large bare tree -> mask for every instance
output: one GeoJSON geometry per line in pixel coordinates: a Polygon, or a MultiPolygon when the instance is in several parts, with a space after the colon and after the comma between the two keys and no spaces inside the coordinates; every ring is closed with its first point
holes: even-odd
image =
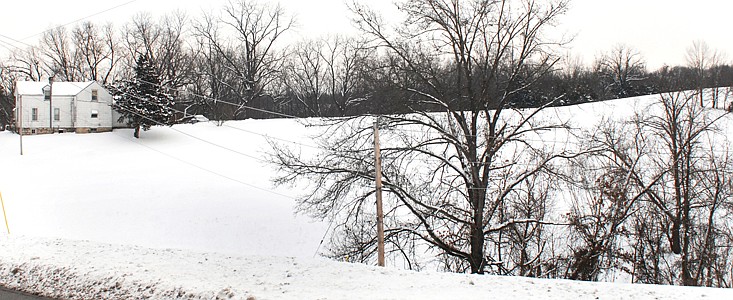
{"type": "MultiPolygon", "coordinates": [[[[393,245],[394,257],[410,263],[414,252],[424,250],[441,258],[446,269],[482,273],[492,270],[499,273],[509,268],[499,259],[506,242],[487,244],[487,238],[507,232],[525,224],[544,225],[543,214],[522,215],[521,210],[512,210],[513,202],[527,195],[544,193],[541,186],[528,185],[529,180],[545,171],[552,171],[552,160],[572,153],[555,153],[526,140],[541,131],[566,128],[562,122],[544,122],[537,117],[543,108],[553,104],[555,99],[543,99],[541,107],[524,110],[515,109],[517,104],[536,81],[551,72],[558,59],[550,48],[558,42],[546,38],[545,32],[567,8],[567,1],[456,1],[418,0],[399,3],[399,9],[407,17],[402,26],[392,31],[377,13],[358,3],[351,4],[357,25],[383,55],[373,72],[382,80],[380,87],[394,89],[389,94],[374,90],[372,95],[389,95],[402,98],[407,114],[389,114],[379,118],[358,118],[344,121],[336,120],[320,146],[328,150],[313,159],[301,158],[299,153],[276,145],[273,159],[285,171],[278,182],[296,182],[306,177],[313,183],[311,192],[299,200],[301,210],[323,218],[335,218],[338,225],[334,235],[335,240],[358,237],[352,245],[365,245],[361,254],[373,257],[375,237],[364,234],[355,235],[344,229],[361,222],[374,223],[370,184],[374,179],[373,149],[370,143],[372,123],[375,119],[384,130],[384,187],[386,194],[386,243],[393,245]]],[[[529,268],[526,255],[515,270],[529,268]]],[[[373,104],[386,103],[389,99],[372,99],[373,104]]],[[[344,257],[344,253],[332,253],[337,257],[344,257]]]]}
{"type": "Polygon", "coordinates": [[[204,16],[203,20],[195,25],[196,33],[203,45],[204,57],[207,61],[204,65],[209,66],[202,71],[213,71],[206,74],[206,80],[211,81],[210,87],[218,89],[207,92],[213,106],[234,104],[233,109],[223,110],[229,114],[221,117],[227,119],[246,118],[247,107],[253,101],[267,95],[268,88],[277,79],[285,57],[283,49],[276,46],[282,37],[294,24],[294,19],[286,14],[285,10],[279,5],[273,6],[252,1],[239,0],[230,2],[219,16],[211,14],[204,16]],[[217,103],[215,95],[230,94],[229,104],[217,103]]]}

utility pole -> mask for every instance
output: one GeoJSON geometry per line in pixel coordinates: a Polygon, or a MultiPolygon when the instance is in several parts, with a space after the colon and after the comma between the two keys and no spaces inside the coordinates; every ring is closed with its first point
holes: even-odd
{"type": "Polygon", "coordinates": [[[52,77],[49,77],[49,124],[50,134],[53,134],[53,108],[52,104],[53,86],[54,76],[50,76],[52,77]]]}
{"type": "Polygon", "coordinates": [[[383,226],[383,214],[382,191],[382,184],[381,155],[379,137],[379,124],[378,126],[379,119],[374,124],[375,161],[376,198],[377,212],[377,221],[378,243],[378,266],[385,267],[384,229],[383,226]]]}
{"type": "Polygon", "coordinates": [[[22,100],[23,96],[22,95],[18,95],[18,103],[19,101],[18,108],[18,127],[17,125],[19,135],[20,143],[20,154],[22,157],[23,153],[23,145],[22,141],[23,133],[23,126],[22,111],[23,113],[22,106],[22,100]]]}

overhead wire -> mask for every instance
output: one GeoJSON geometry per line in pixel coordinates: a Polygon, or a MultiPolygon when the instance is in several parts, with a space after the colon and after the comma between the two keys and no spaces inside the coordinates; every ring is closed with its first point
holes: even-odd
{"type": "MultiPolygon", "coordinates": [[[[215,143],[197,136],[193,135],[172,127],[169,128],[174,131],[200,141],[222,149],[262,162],[267,162],[262,159],[254,156],[231,148],[226,146],[215,143]]],[[[127,112],[155,123],[157,125],[167,126],[168,124],[155,120],[148,116],[135,112],[131,110],[120,107],[116,107],[116,108],[124,110],[127,112]]],[[[143,101],[147,101],[153,103],[149,100],[141,97],[127,93],[125,93],[126,95],[137,99],[143,101]]],[[[80,86],[75,82],[73,82],[74,85],[80,88],[85,88],[80,86]]],[[[92,101],[77,100],[77,102],[94,102],[92,101]]],[[[112,104],[105,104],[112,107],[112,104]]]]}
{"type": "Polygon", "coordinates": [[[35,34],[33,34],[22,39],[23,40],[29,39],[29,38],[37,36],[46,32],[55,30],[62,27],[79,22],[98,15],[114,10],[123,6],[125,6],[134,2],[139,1],[137,0],[131,0],[121,4],[111,7],[101,11],[99,11],[90,15],[83,17],[77,19],[64,24],[60,25],[54,27],[35,34]]]}
{"type": "MultiPolygon", "coordinates": [[[[538,164],[524,163],[514,161],[498,167],[501,168],[513,166],[536,167],[538,164]]],[[[423,158],[425,159],[418,159],[426,162],[430,161],[435,162],[440,162],[453,161],[453,159],[448,159],[442,160],[438,158],[423,158]]],[[[245,130],[243,130],[247,132],[265,137],[269,137],[267,135],[245,130]]],[[[659,151],[658,152],[654,152],[651,154],[661,155],[665,155],[670,153],[663,152],[659,151]]],[[[284,139],[279,139],[286,142],[288,142],[303,145],[303,144],[288,140],[284,139]]],[[[309,146],[320,150],[328,151],[332,151],[334,150],[324,149],[319,147],[309,146]]],[[[553,141],[543,140],[532,140],[534,141],[546,143],[549,142],[553,142],[553,141]]],[[[468,163],[478,164],[482,164],[485,162],[471,162],[467,162],[468,163]]],[[[556,143],[566,143],[569,141],[554,141],[556,143]]],[[[657,170],[652,168],[646,168],[643,170],[657,170]]],[[[579,142],[569,143],[572,144],[584,144],[579,142]]],[[[234,127],[230,128],[239,129],[234,127]]],[[[720,152],[723,153],[729,153],[727,152],[720,152]]],[[[145,98],[141,100],[146,100],[145,98]]],[[[209,143],[211,142],[205,141],[209,143]]]]}
{"type": "Polygon", "coordinates": [[[201,166],[197,164],[191,162],[174,156],[134,140],[129,139],[115,134],[119,138],[132,142],[136,144],[180,162],[204,171],[240,184],[249,187],[272,194],[280,196],[286,198],[290,199],[297,200],[297,198],[281,193],[254,185],[221,173],[201,166]]]}
{"type": "MultiPolygon", "coordinates": [[[[210,169],[180,158],[174,156],[139,142],[125,138],[119,135],[112,133],[114,135],[119,138],[136,144],[140,146],[190,166],[226,179],[248,187],[296,201],[298,200],[298,198],[254,185],[210,169]]],[[[175,131],[204,142],[229,150],[247,157],[254,158],[254,157],[226,147],[199,138],[178,130],[171,128],[175,131]]],[[[325,238],[332,226],[335,218],[332,218],[319,244],[314,253],[314,257],[318,254],[325,238]]],[[[125,110],[131,113],[147,119],[156,123],[159,125],[166,125],[160,122],[130,110],[125,110]]],[[[65,113],[66,116],[71,117],[71,113],[65,113]]],[[[140,97],[136,97],[140,100],[148,100],[140,97]]],[[[92,101],[85,101],[83,100],[79,102],[94,102],[92,101]]],[[[255,158],[259,161],[263,161],[261,159],[255,158]]],[[[74,83],[78,88],[79,84],[74,83]]]]}
{"type": "MultiPolygon", "coordinates": [[[[223,174],[191,162],[166,153],[162,151],[141,143],[126,139],[118,135],[115,136],[133,143],[176,160],[199,169],[232,181],[252,188],[290,199],[296,200],[297,198],[281,193],[254,185],[223,174]]],[[[170,128],[174,131],[195,139],[229,151],[264,163],[265,161],[260,158],[235,150],[225,146],[214,143],[192,135],[174,128],[170,128]]],[[[167,125],[153,119],[138,113],[128,110],[126,111],[156,123],[158,125],[167,125]]],[[[97,103],[101,103],[101,102],[81,100],[77,100],[76,102],[97,103]]],[[[71,118],[72,116],[70,112],[63,111],[64,116],[71,118]]],[[[24,115],[29,108],[23,107],[24,115]]],[[[76,83],[71,83],[78,87],[83,88],[76,83]]],[[[106,105],[111,106],[111,104],[103,103],[106,105]]]]}
{"type": "MultiPolygon", "coordinates": [[[[297,200],[297,198],[280,193],[253,185],[237,179],[198,165],[191,162],[171,155],[141,143],[132,141],[133,142],[152,151],[162,154],[180,162],[221,177],[255,189],[281,196],[289,199],[293,199],[297,200]]],[[[190,137],[215,146],[220,147],[238,154],[261,161],[260,159],[255,157],[221,145],[208,141],[173,128],[173,130],[190,137]]],[[[335,219],[333,217],[328,226],[314,255],[315,256],[319,251],[320,247],[331,228],[335,219]]],[[[150,120],[160,125],[167,125],[157,121],[138,113],[128,110],[128,112],[150,120]]],[[[255,132],[235,127],[229,127],[234,129],[270,138],[269,136],[255,132]]],[[[149,101],[149,100],[129,94],[125,94],[128,96],[134,97],[140,100],[149,101]]],[[[284,139],[279,139],[287,142],[298,143],[284,139]]],[[[547,142],[547,140],[535,140],[533,141],[547,142]]],[[[117,135],[120,138],[130,141],[130,140],[117,135]]],[[[569,144],[581,144],[577,142],[573,143],[569,144]]],[[[562,142],[567,143],[570,141],[563,141],[562,142]]],[[[92,101],[83,101],[87,103],[92,101]]],[[[175,111],[181,112],[179,109],[175,111]]]]}
{"type": "MultiPolygon", "coordinates": [[[[4,34],[0,33],[0,37],[11,41],[20,44],[33,48],[34,46],[27,43],[22,40],[24,40],[40,35],[49,31],[52,31],[65,26],[76,23],[95,16],[108,12],[129,4],[138,1],[136,0],[131,0],[126,2],[112,7],[75,20],[64,24],[53,27],[32,35],[26,37],[19,40],[11,37],[4,34]]],[[[8,45],[20,51],[26,50],[12,43],[0,39],[0,46],[7,49],[12,52],[14,50],[7,47],[8,45]]]]}
{"type": "MultiPolygon", "coordinates": [[[[221,103],[237,107],[245,108],[256,111],[273,115],[288,118],[296,119],[300,119],[300,117],[283,113],[273,111],[265,109],[253,107],[242,103],[236,103],[207,96],[194,93],[188,93],[201,98],[207,100],[215,101],[217,103],[221,103]]],[[[166,86],[160,83],[155,83],[140,79],[136,79],[141,82],[153,85],[162,88],[166,89],[170,91],[185,92],[181,90],[176,88],[166,86]]]]}
{"type": "MultiPolygon", "coordinates": [[[[33,46],[29,44],[0,33],[0,37],[4,38],[13,42],[25,45],[30,47],[34,47],[33,46]]],[[[0,42],[4,42],[4,43],[13,47],[20,50],[24,50],[18,46],[8,42],[0,40],[0,42]]]]}
{"type": "MultiPolygon", "coordinates": [[[[205,99],[228,105],[245,108],[277,116],[296,119],[300,119],[300,117],[264,109],[256,108],[240,103],[235,103],[194,93],[189,94],[205,99]]],[[[324,151],[333,151],[333,150],[301,143],[260,133],[228,125],[222,125],[225,127],[244,132],[286,142],[324,151]]],[[[543,139],[529,138],[522,141],[528,141],[545,143],[560,144],[583,145],[587,144],[580,141],[543,139]]],[[[183,92],[182,90],[170,87],[160,84],[138,79],[141,82],[150,84],[170,91],[183,92]]],[[[424,131],[405,129],[400,129],[399,131],[424,133],[424,131]]],[[[172,110],[185,114],[186,112],[176,109],[172,110]]],[[[480,162],[470,162],[473,163],[482,163],[480,162]]],[[[661,151],[656,154],[662,154],[661,151]]]]}
{"type": "MultiPolygon", "coordinates": [[[[294,141],[278,137],[271,136],[266,134],[260,133],[242,128],[223,124],[222,126],[235,130],[255,135],[261,136],[267,138],[281,141],[306,147],[311,148],[322,150],[329,150],[323,148],[294,141]]],[[[270,113],[276,115],[282,116],[286,116],[289,118],[301,119],[298,117],[282,114],[275,112],[262,109],[259,111],[270,113]]],[[[148,81],[137,79],[142,82],[155,85],[159,87],[170,89],[180,92],[180,90],[175,89],[163,86],[164,85],[153,83],[148,81]]],[[[222,103],[239,106],[238,104],[233,103],[217,99],[207,97],[208,99],[222,103]]],[[[175,108],[171,108],[173,111],[184,114],[184,118],[186,113],[186,112],[175,108]]],[[[194,96],[205,97],[199,95],[193,94],[194,96]]],[[[146,99],[140,99],[138,100],[150,101],[146,99]]]]}
{"type": "MultiPolygon", "coordinates": [[[[210,141],[202,138],[182,131],[175,128],[170,128],[179,133],[200,141],[226,150],[264,163],[265,161],[258,157],[253,156],[239,151],[210,141]]],[[[324,151],[335,151],[331,149],[326,149],[319,147],[305,144],[282,138],[274,137],[268,135],[237,127],[227,125],[225,127],[255,135],[278,140],[289,143],[296,144],[301,146],[308,147],[324,151]]],[[[528,139],[528,141],[533,141],[547,143],[585,144],[578,142],[537,139],[528,139]]],[[[453,159],[447,158],[444,160],[437,158],[426,158],[418,160],[429,162],[439,162],[454,161],[453,159]]],[[[512,163],[509,163],[505,166],[536,166],[533,164],[515,162],[512,163]]],[[[167,125],[157,121],[156,121],[146,116],[130,111],[129,112],[135,114],[148,120],[156,122],[156,125],[167,125]]],[[[151,101],[134,95],[128,94],[127,93],[127,95],[143,101],[151,101]]],[[[662,151],[658,151],[651,154],[664,155],[670,154],[662,151]]],[[[485,162],[469,162],[471,161],[465,163],[482,164],[485,162]]],[[[721,151],[717,151],[714,153],[729,153],[721,149],[721,151]]],[[[182,113],[185,113],[181,110],[173,109],[175,111],[182,113]]]]}

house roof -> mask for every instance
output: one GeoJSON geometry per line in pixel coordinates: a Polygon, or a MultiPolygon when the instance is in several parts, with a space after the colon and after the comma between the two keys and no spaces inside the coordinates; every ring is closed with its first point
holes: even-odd
{"type": "MultiPolygon", "coordinates": [[[[87,82],[54,82],[52,92],[53,96],[75,96],[92,84],[95,81],[89,81],[87,82]]],[[[16,90],[18,95],[43,95],[43,88],[49,83],[44,81],[40,82],[30,81],[18,81],[16,84],[16,90]]]]}

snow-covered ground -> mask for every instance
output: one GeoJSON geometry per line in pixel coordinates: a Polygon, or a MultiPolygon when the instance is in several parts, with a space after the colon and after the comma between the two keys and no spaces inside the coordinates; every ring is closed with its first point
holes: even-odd
{"type": "Polygon", "coordinates": [[[301,140],[305,135],[302,126],[293,120],[235,121],[225,127],[218,127],[212,124],[180,125],[172,128],[158,127],[143,133],[139,140],[133,139],[131,130],[117,130],[111,133],[23,136],[24,156],[19,155],[18,136],[9,132],[0,132],[0,191],[5,201],[11,233],[18,235],[41,236],[138,245],[157,248],[175,248],[238,254],[297,256],[313,257],[327,226],[304,217],[295,217],[292,209],[297,191],[274,189],[269,181],[273,174],[272,168],[258,160],[269,147],[264,137],[250,132],[259,132],[301,140]]]}
{"type": "Polygon", "coordinates": [[[11,237],[0,242],[0,284],[13,288],[23,289],[65,299],[344,299],[581,299],[733,299],[733,290],[721,289],[581,282],[526,278],[408,271],[329,261],[321,259],[263,256],[239,256],[178,250],[152,249],[133,246],[22,237],[11,237]]]}
{"type": "MultiPolygon", "coordinates": [[[[295,120],[249,120],[227,123],[220,128],[210,123],[153,128],[136,141],[129,130],[117,130],[111,133],[24,136],[24,156],[19,155],[18,135],[0,131],[0,192],[4,200],[11,233],[7,235],[0,224],[0,285],[55,297],[75,299],[185,298],[192,299],[460,299],[733,299],[733,290],[580,282],[425,272],[419,273],[328,261],[315,257],[328,225],[293,213],[294,197],[303,192],[296,188],[274,187],[269,183],[276,170],[261,160],[268,147],[265,135],[297,148],[314,143],[308,136],[318,134],[318,128],[304,126],[295,120]]],[[[577,128],[591,126],[605,115],[624,116],[644,108],[653,99],[648,97],[640,100],[620,100],[547,110],[545,116],[571,120],[577,128]]],[[[555,143],[566,137],[556,136],[548,138],[555,143]]],[[[309,147],[301,147],[304,153],[314,150],[309,147]]]]}

